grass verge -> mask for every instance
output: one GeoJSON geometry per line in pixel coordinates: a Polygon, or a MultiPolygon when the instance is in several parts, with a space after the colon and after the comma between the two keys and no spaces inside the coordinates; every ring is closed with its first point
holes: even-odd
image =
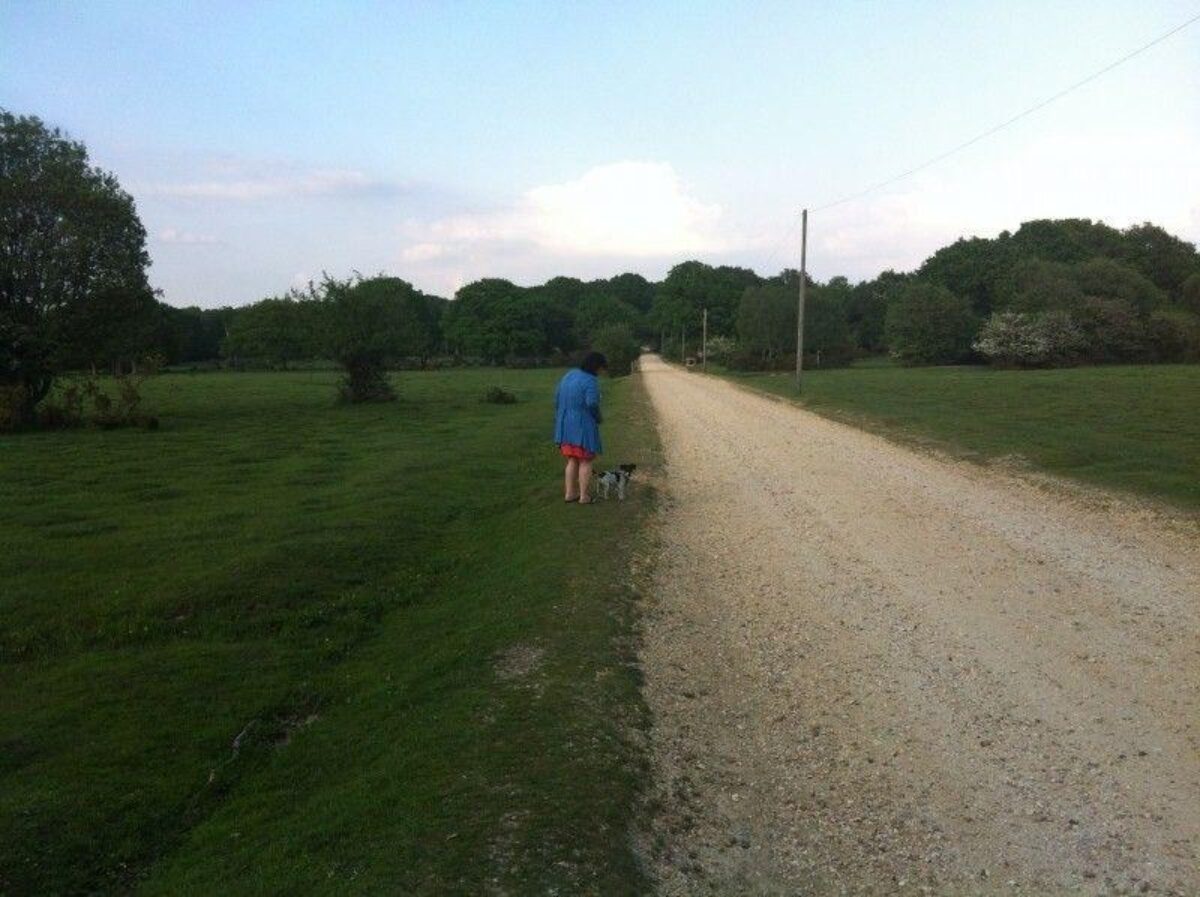
{"type": "MultiPolygon", "coordinates": [[[[1027,371],[1010,371],[971,367],[910,368],[874,365],[805,372],[802,404],[811,410],[898,438],[978,459],[1007,458],[1090,484],[1156,497],[1194,511],[1200,507],[1200,365],[1116,366],[1027,371]]],[[[787,374],[742,374],[722,372],[728,379],[748,387],[795,400],[794,380],[787,374]]]]}
{"type": "MultiPolygon", "coordinates": [[[[560,463],[549,441],[553,389],[560,371],[467,371],[401,374],[399,403],[364,408],[333,405],[335,376],[327,373],[166,375],[147,384],[147,405],[164,420],[161,431],[81,431],[21,435],[0,444],[0,615],[0,893],[32,893],[634,893],[645,887],[630,841],[631,818],[645,770],[633,733],[646,725],[630,640],[635,601],[626,571],[638,527],[654,500],[642,489],[623,505],[567,506],[560,500],[560,463]],[[519,405],[480,403],[485,388],[500,384],[517,393],[519,405]]],[[[608,459],[639,460],[653,450],[653,423],[636,377],[606,385],[608,459]]]]}

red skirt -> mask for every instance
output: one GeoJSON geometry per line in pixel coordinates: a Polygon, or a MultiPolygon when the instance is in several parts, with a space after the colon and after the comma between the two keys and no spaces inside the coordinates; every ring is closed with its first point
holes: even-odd
{"type": "Polygon", "coordinates": [[[560,452],[564,457],[573,458],[590,461],[596,457],[596,453],[591,452],[580,446],[564,443],[560,445],[560,452]]]}

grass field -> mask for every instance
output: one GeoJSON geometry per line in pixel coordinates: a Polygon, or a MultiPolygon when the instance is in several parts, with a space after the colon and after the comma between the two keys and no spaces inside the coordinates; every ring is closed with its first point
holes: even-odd
{"type": "MultiPolygon", "coordinates": [[[[1040,469],[1093,484],[1165,499],[1187,508],[1200,509],[1200,365],[1082,367],[1056,370],[1006,371],[972,367],[909,368],[875,364],[843,369],[805,372],[804,404],[813,410],[905,439],[918,441],[977,458],[1017,457],[1040,469]]],[[[794,399],[794,381],[789,374],[724,374],[737,383],[794,399]]]]}
{"type": "MultiPolygon", "coordinates": [[[[637,520],[653,501],[645,489],[624,505],[566,506],[561,501],[559,463],[548,441],[555,371],[468,371],[399,375],[400,402],[380,406],[336,407],[332,373],[168,375],[147,384],[147,406],[164,421],[160,432],[91,430],[23,435],[0,441],[0,616],[0,893],[292,894],[299,893],[631,893],[643,889],[628,830],[644,766],[631,736],[646,723],[631,658],[632,594],[626,573],[637,520]],[[478,397],[493,382],[512,388],[522,401],[513,407],[481,404],[478,397]]],[[[633,378],[606,384],[608,459],[645,460],[654,431],[640,389],[633,378]]]]}

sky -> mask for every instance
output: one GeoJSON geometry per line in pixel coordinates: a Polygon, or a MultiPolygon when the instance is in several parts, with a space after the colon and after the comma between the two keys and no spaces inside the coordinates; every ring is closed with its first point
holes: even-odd
{"type": "MultiPolygon", "coordinates": [[[[148,234],[152,283],[172,305],[238,306],[321,277],[387,272],[443,297],[481,276],[504,277],[528,286],[560,274],[590,279],[633,270],[655,280],[684,259],[749,266],[764,274],[799,265],[798,209],[818,208],[929,159],[1059,91],[1200,12],[1200,0],[1134,0],[743,2],[238,2],[0,0],[0,108],[40,117],[87,144],[93,163],[114,173],[134,198],[148,234]]],[[[1149,219],[1191,242],[1200,241],[1200,27],[1199,23],[1053,104],[925,171],[856,200],[810,214],[808,260],[813,277],[866,279],[888,268],[908,270],[959,236],[991,236],[1037,217],[1087,217],[1123,227],[1149,219]]]]}

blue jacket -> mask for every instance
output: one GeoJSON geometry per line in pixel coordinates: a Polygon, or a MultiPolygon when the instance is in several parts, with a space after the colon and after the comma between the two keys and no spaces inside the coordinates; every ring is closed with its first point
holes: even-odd
{"type": "Polygon", "coordinates": [[[557,444],[569,443],[598,454],[602,451],[599,427],[601,421],[599,381],[597,377],[577,368],[568,372],[559,382],[556,394],[556,418],[554,440],[557,444]]]}

